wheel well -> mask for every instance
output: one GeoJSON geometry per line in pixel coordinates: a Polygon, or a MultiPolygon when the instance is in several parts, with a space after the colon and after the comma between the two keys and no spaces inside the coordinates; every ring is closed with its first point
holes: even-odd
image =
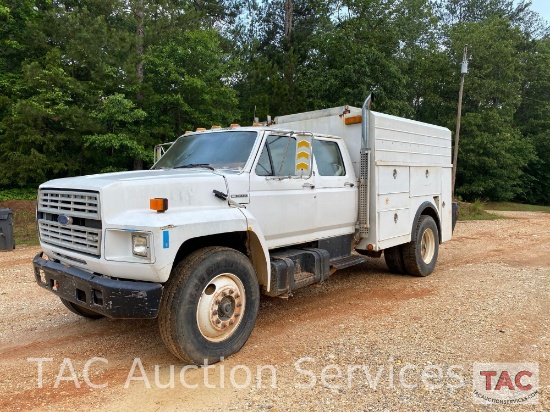
{"type": "Polygon", "coordinates": [[[246,242],[247,236],[246,232],[230,232],[228,233],[224,233],[211,235],[189,239],[180,246],[173,263],[173,267],[179,263],[180,261],[193,252],[204,247],[211,246],[223,246],[235,249],[241,252],[250,258],[249,254],[246,247],[246,242]]]}
{"type": "MultiPolygon", "coordinates": [[[[442,242],[442,235],[440,221],[439,216],[437,212],[433,207],[434,206],[430,204],[425,206],[418,217],[424,215],[425,215],[429,216],[433,218],[436,224],[438,230],[439,240],[440,245],[442,242]]],[[[419,220],[417,219],[415,219],[414,225],[419,220]]]]}

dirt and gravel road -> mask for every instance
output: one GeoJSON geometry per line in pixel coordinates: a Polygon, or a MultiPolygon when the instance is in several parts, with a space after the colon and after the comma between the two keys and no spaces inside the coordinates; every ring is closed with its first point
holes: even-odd
{"type": "Polygon", "coordinates": [[[185,368],[163,347],[155,321],[90,321],[69,313],[54,296],[35,285],[30,263],[38,247],[23,247],[0,255],[0,411],[22,410],[179,411],[204,410],[376,410],[482,410],[483,406],[473,405],[472,370],[474,362],[539,362],[541,396],[537,405],[496,408],[550,411],[550,213],[497,212],[508,216],[506,220],[458,222],[454,239],[441,247],[437,269],[428,279],[390,275],[381,259],[337,273],[323,284],[304,289],[288,300],[263,297],[257,325],[243,350],[224,362],[208,369],[185,368]],[[38,387],[38,362],[28,358],[49,358],[42,363],[42,388],[38,387]]]}

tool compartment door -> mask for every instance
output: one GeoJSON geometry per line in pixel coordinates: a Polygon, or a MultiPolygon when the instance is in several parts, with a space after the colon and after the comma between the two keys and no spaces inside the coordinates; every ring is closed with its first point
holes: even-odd
{"type": "Polygon", "coordinates": [[[401,166],[386,165],[377,167],[377,241],[379,242],[408,235],[410,235],[410,179],[410,171],[408,166],[401,166]]]}
{"type": "Polygon", "coordinates": [[[410,190],[411,196],[441,195],[441,189],[442,177],[441,174],[441,166],[428,166],[424,167],[422,166],[416,167],[410,167],[410,190]]]}

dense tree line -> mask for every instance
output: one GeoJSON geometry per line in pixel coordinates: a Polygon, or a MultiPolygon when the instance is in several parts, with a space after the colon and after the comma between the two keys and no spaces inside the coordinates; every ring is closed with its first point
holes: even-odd
{"type": "Polygon", "coordinates": [[[0,187],[32,186],[51,178],[106,171],[134,169],[151,166],[153,144],[170,141],[187,130],[211,125],[250,124],[255,116],[261,118],[346,104],[359,106],[370,90],[376,92],[375,110],[455,128],[460,67],[464,45],[470,46],[470,71],[466,80],[456,193],[468,199],[514,200],[550,204],[550,38],[547,23],[531,10],[529,0],[197,0],[0,0],[0,187]]]}

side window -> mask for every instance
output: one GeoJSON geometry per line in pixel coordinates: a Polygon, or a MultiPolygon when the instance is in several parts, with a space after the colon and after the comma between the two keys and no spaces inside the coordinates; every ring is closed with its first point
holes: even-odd
{"type": "Polygon", "coordinates": [[[273,176],[273,172],[269,154],[267,147],[268,146],[264,146],[255,170],[256,171],[256,175],[261,176],[273,176]]]}
{"type": "Polygon", "coordinates": [[[255,171],[258,176],[290,176],[295,175],[296,138],[286,135],[268,135],[266,142],[261,154],[257,165],[255,171]]]}
{"type": "Polygon", "coordinates": [[[316,140],[313,145],[314,156],[317,164],[318,171],[321,176],[344,176],[346,173],[342,156],[337,143],[332,141],[316,140]]]}

